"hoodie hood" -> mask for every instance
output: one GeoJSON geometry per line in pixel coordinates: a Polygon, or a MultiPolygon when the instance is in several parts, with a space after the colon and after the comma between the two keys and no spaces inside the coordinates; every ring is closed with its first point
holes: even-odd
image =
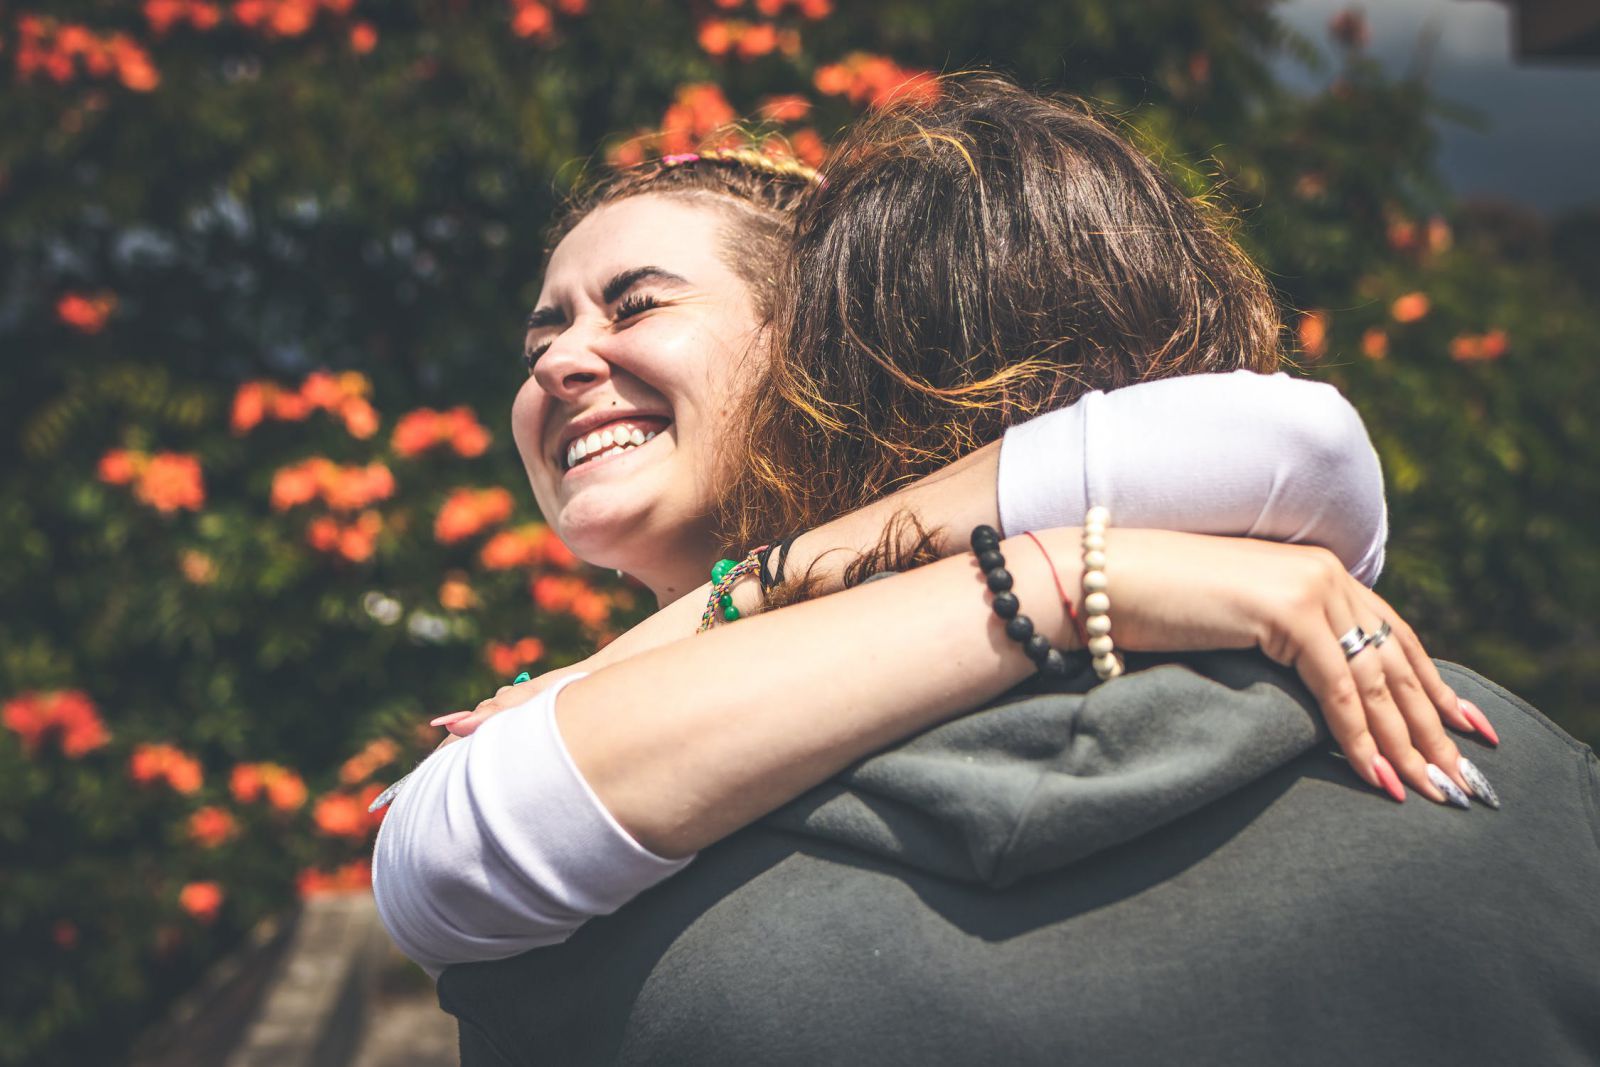
{"type": "Polygon", "coordinates": [[[1293,673],[1255,653],[1239,652],[1177,658],[1132,657],[1128,675],[1100,684],[1084,658],[1079,671],[1047,689],[1035,681],[981,711],[961,717],[865,761],[767,817],[767,825],[853,849],[949,879],[1001,888],[1027,876],[1063,868],[1090,855],[1128,842],[1215,801],[1315,747],[1327,736],[1314,701],[1293,673]]]}

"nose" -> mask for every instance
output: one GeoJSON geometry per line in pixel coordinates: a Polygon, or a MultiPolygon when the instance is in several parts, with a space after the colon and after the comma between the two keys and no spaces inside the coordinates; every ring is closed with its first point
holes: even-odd
{"type": "Polygon", "coordinates": [[[610,379],[611,364],[597,351],[593,343],[597,339],[580,325],[573,325],[555,338],[548,349],[535,362],[533,376],[545,392],[560,399],[569,401],[597,385],[610,379]]]}

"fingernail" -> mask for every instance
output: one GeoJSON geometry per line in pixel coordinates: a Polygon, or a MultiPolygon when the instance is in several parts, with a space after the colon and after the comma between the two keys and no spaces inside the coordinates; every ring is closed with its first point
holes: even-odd
{"type": "Polygon", "coordinates": [[[1469,759],[1462,757],[1459,762],[1460,771],[1477,798],[1491,808],[1498,810],[1501,805],[1497,793],[1487,778],[1469,759]]]}
{"type": "Polygon", "coordinates": [[[1493,745],[1499,745],[1498,735],[1483,712],[1473,703],[1467,700],[1458,698],[1460,709],[1480,734],[1493,745]]]}
{"type": "Polygon", "coordinates": [[[1396,772],[1388,760],[1379,753],[1373,757],[1372,765],[1373,773],[1378,779],[1385,792],[1398,803],[1403,803],[1405,799],[1405,791],[1396,772]]]}
{"type": "Polygon", "coordinates": [[[460,711],[440,716],[430,721],[429,725],[434,727],[447,726],[456,722],[473,714],[473,711],[460,711]]]}
{"type": "Polygon", "coordinates": [[[529,681],[531,677],[530,673],[524,670],[515,677],[512,683],[514,685],[523,683],[529,681]]]}
{"type": "Polygon", "coordinates": [[[1448,803],[1462,809],[1470,809],[1470,801],[1466,793],[1436,765],[1428,763],[1426,771],[1429,782],[1443,793],[1448,803]]]}

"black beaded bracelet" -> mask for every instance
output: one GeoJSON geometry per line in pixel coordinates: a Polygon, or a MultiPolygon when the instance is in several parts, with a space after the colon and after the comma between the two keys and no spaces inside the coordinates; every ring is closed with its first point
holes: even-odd
{"type": "Polygon", "coordinates": [[[1013,591],[1014,579],[1005,566],[1006,561],[999,549],[999,533],[987,525],[980,525],[971,532],[971,545],[992,595],[991,606],[996,615],[1003,620],[1006,636],[1022,645],[1023,650],[1041,674],[1058,677],[1067,674],[1067,664],[1062,652],[1052,647],[1044,636],[1035,632],[1031,618],[1020,613],[1020,602],[1013,591]]]}

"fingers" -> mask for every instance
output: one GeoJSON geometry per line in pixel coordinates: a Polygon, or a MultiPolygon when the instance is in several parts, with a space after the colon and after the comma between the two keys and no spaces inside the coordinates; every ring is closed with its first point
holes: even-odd
{"type": "MultiPolygon", "coordinates": [[[[1371,657],[1380,664],[1391,695],[1407,730],[1410,744],[1423,759],[1443,772],[1457,788],[1455,792],[1429,778],[1450,802],[1461,805],[1470,789],[1459,765],[1461,753],[1444,728],[1440,710],[1427,691],[1425,683],[1419,678],[1410,659],[1396,641],[1392,639],[1359,654],[1358,658],[1371,657]]],[[[1424,765],[1423,774],[1430,774],[1424,765]]]]}
{"type": "Polygon", "coordinates": [[[1368,728],[1379,750],[1403,781],[1416,791],[1438,803],[1445,803],[1445,795],[1428,776],[1428,760],[1415,748],[1408,721],[1402,713],[1390,688],[1384,659],[1369,645],[1347,661],[1363,706],[1368,728]]]}
{"type": "Polygon", "coordinates": [[[1370,590],[1364,590],[1364,598],[1374,617],[1387,621],[1392,629],[1391,643],[1396,644],[1405,657],[1414,675],[1441,719],[1452,728],[1464,733],[1481,733],[1476,722],[1472,718],[1455,692],[1443,679],[1414,631],[1383,598],[1370,590]]]}
{"type": "Polygon", "coordinates": [[[1404,801],[1404,791],[1392,767],[1380,753],[1375,739],[1368,728],[1368,719],[1357,683],[1342,650],[1326,629],[1323,619],[1317,621],[1294,639],[1300,650],[1291,663],[1319,703],[1334,739],[1357,774],[1373,788],[1387,793],[1398,802],[1404,801]]]}

